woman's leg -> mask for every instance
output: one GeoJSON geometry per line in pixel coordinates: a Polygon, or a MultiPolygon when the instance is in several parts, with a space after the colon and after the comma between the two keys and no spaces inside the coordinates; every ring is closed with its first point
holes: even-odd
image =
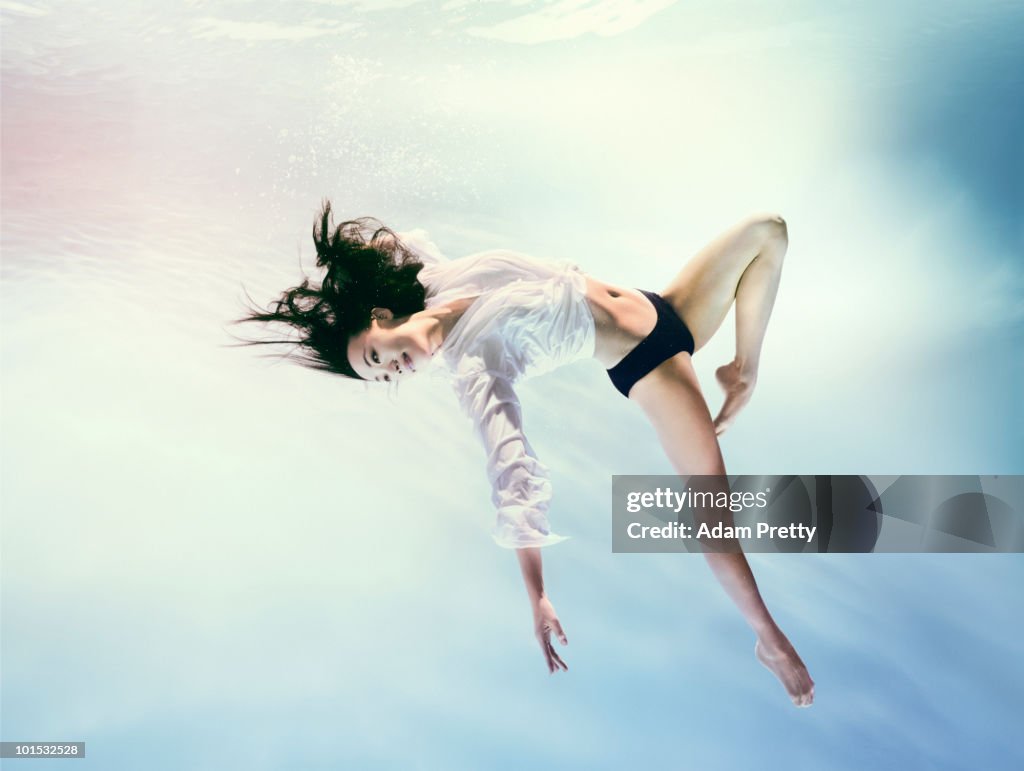
{"type": "MultiPolygon", "coordinates": [[[[681,475],[716,475],[726,487],[725,469],[710,413],[701,392],[689,354],[680,353],[662,363],[634,385],[629,398],[640,405],[657,431],[660,441],[677,473],[681,475]]],[[[705,556],[716,578],[739,609],[758,637],[755,649],[757,657],[782,683],[796,706],[808,706],[813,700],[813,682],[798,654],[774,621],[763,601],[747,561],[735,539],[728,544],[718,543],[716,547],[728,546],[730,553],[706,552],[705,556]]]]}
{"type": "Polygon", "coordinates": [[[747,219],[730,229],[706,246],[687,263],[662,294],[673,306],[692,332],[697,351],[717,332],[735,299],[736,307],[736,353],[733,361],[717,369],[716,376],[727,396],[714,423],[716,433],[721,434],[734,420],[738,412],[749,400],[756,382],[762,345],[779,284],[784,257],[788,244],[787,226],[782,217],[775,215],[759,215],[747,219]]]}

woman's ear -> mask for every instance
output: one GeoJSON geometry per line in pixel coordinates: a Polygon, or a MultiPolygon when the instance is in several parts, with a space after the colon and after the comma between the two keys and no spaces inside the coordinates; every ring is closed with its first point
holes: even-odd
{"type": "Polygon", "coordinates": [[[385,320],[389,321],[393,319],[393,314],[391,310],[386,308],[380,308],[376,307],[371,310],[371,317],[378,320],[385,320]]]}

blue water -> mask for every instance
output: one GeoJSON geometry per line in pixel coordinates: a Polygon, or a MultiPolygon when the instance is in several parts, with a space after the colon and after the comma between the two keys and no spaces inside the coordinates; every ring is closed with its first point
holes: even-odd
{"type": "MultiPolygon", "coordinates": [[[[815,707],[797,711],[752,654],[753,639],[698,557],[610,554],[609,475],[670,470],[644,417],[613,390],[596,362],[578,363],[521,387],[529,439],[554,474],[553,526],[573,539],[545,552],[546,585],[569,635],[568,675],[547,676],[513,556],[491,545],[489,492],[476,439],[440,382],[406,383],[396,398],[224,345],[245,289],[265,301],[313,268],[308,232],[321,197],[348,215],[374,214],[399,229],[423,226],[451,256],[499,245],[576,261],[600,279],[658,290],[714,234],[754,209],[783,212],[792,238],[755,399],[721,443],[730,473],[1024,473],[1024,278],[1021,9],[1019,3],[684,3],[614,0],[579,3],[358,2],[4,3],[2,13],[2,262],[0,266],[0,506],[2,510],[2,740],[85,740],[88,756],[75,769],[514,768],[1021,768],[1024,757],[1015,729],[1024,705],[1020,555],[751,556],[764,596],[816,679],[815,707]]],[[[731,321],[695,360],[713,412],[720,402],[711,373],[731,356],[731,321]]]]}

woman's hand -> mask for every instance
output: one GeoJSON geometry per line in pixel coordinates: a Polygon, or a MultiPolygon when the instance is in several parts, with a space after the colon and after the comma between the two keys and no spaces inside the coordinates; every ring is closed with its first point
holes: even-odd
{"type": "Polygon", "coordinates": [[[545,592],[543,578],[541,550],[536,547],[516,549],[527,591],[533,611],[535,634],[544,654],[550,673],[562,670],[567,671],[568,667],[555,650],[550,639],[553,632],[564,647],[568,642],[556,612],[545,592]]]}
{"type": "Polygon", "coordinates": [[[560,670],[568,671],[568,667],[553,647],[551,640],[552,633],[557,637],[561,645],[566,646],[568,642],[556,612],[551,602],[545,595],[533,603],[533,609],[535,633],[544,654],[550,673],[554,673],[560,670]]]}

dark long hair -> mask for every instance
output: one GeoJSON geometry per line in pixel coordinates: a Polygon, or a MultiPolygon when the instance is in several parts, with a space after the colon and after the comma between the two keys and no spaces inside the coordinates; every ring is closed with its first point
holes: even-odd
{"type": "Polygon", "coordinates": [[[245,340],[242,345],[288,344],[296,347],[298,360],[305,366],[359,379],[348,360],[347,349],[350,338],[369,327],[371,310],[376,307],[389,308],[397,319],[424,310],[425,290],[416,277],[424,264],[404,245],[393,231],[374,218],[362,217],[333,226],[331,204],[326,200],[312,230],[318,266],[326,269],[318,284],[306,276],[299,285],[287,290],[265,309],[250,303],[246,315],[234,322],[280,322],[291,326],[299,335],[283,339],[245,340]]]}

